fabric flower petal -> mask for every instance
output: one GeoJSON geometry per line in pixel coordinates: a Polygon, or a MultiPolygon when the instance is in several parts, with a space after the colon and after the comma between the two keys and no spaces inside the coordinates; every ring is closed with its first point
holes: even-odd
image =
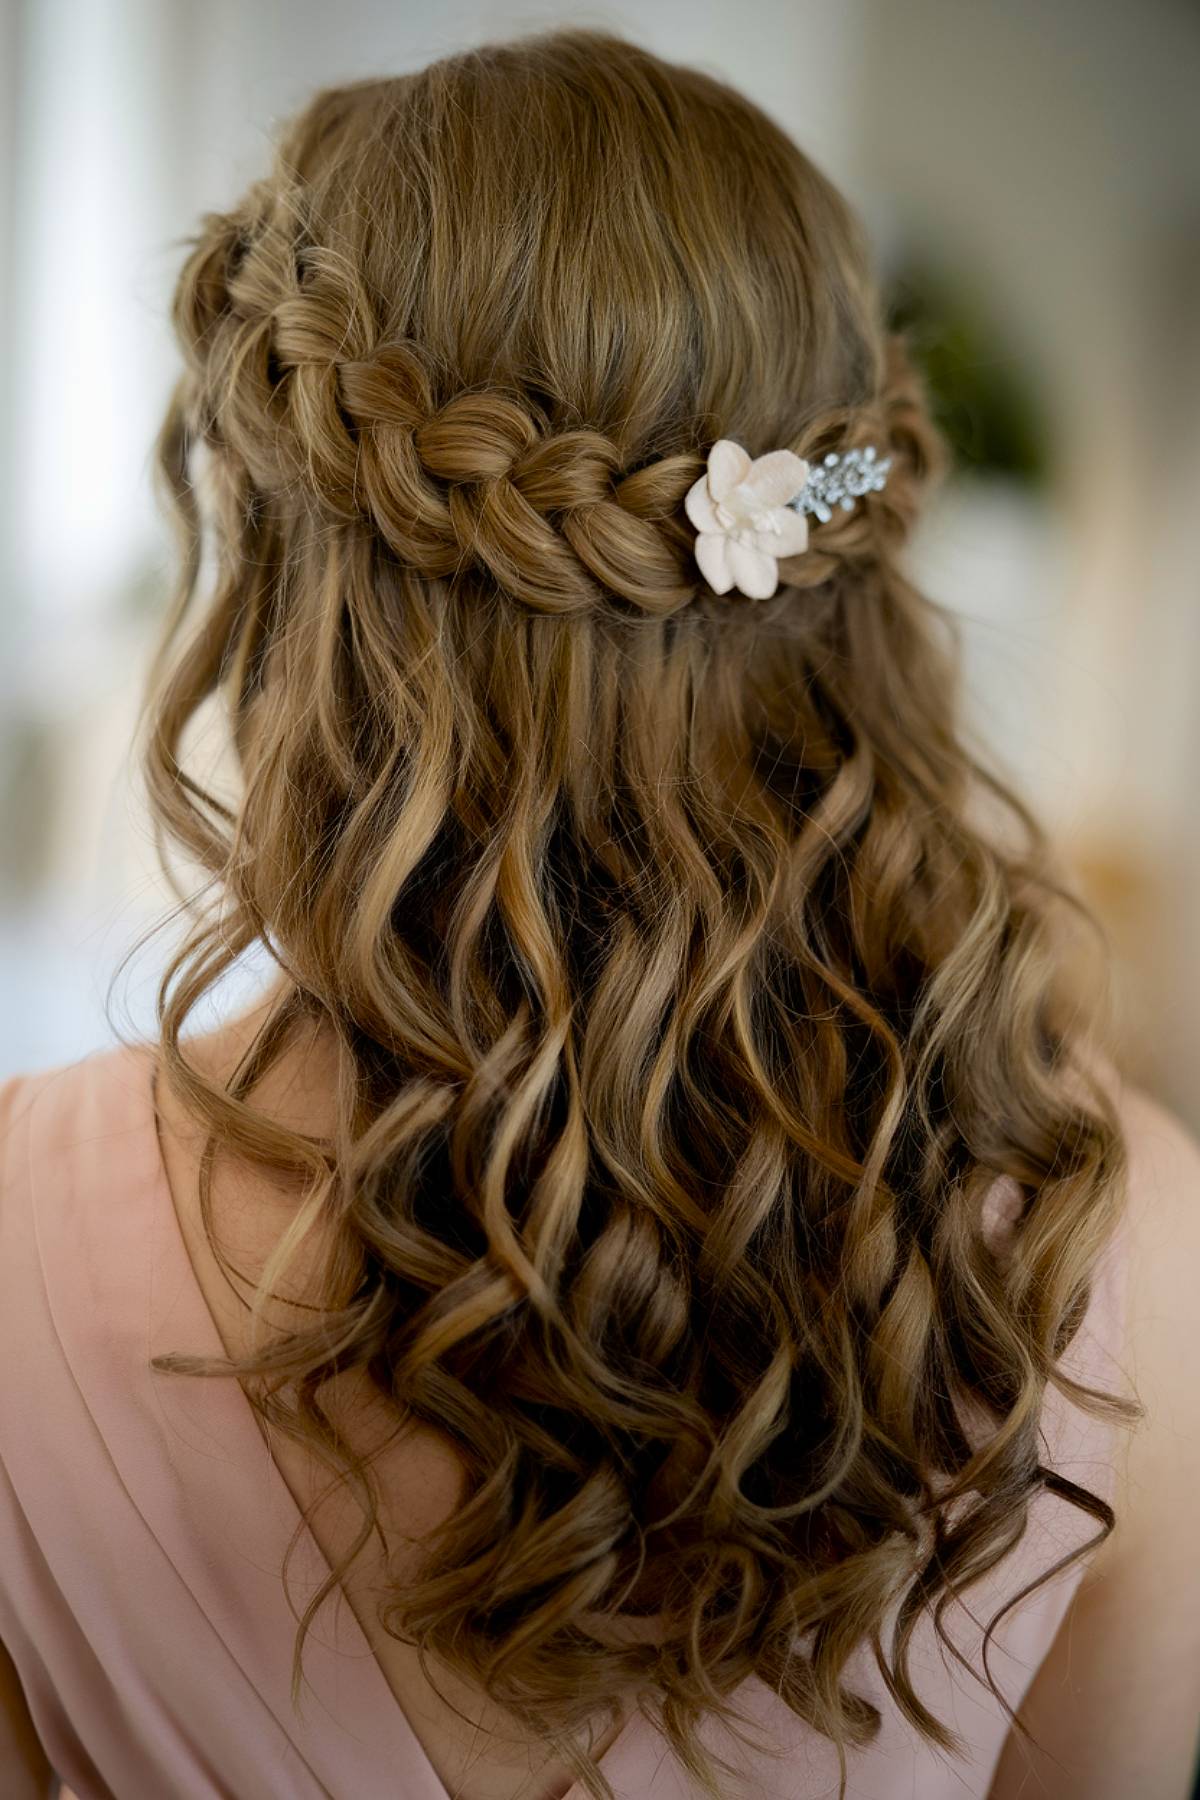
{"type": "Polygon", "coordinates": [[[808,548],[809,527],[807,516],[788,507],[781,507],[774,513],[774,521],[778,526],[778,531],[770,533],[756,533],[756,540],[761,548],[778,558],[798,555],[808,548]]]}
{"type": "Polygon", "coordinates": [[[730,538],[722,541],[728,543],[728,562],[734,584],[744,596],[756,599],[768,599],[775,593],[778,583],[778,571],[775,558],[761,550],[752,543],[730,538]]]}
{"type": "Polygon", "coordinates": [[[784,506],[801,492],[808,478],[809,466],[805,460],[786,449],[769,452],[755,460],[740,478],[739,485],[750,492],[759,506],[771,508],[784,506]]]}
{"type": "Polygon", "coordinates": [[[722,529],[716,514],[715,507],[708,486],[708,477],[704,474],[692,485],[685,498],[685,510],[690,521],[700,532],[716,532],[722,529]]]}
{"type": "Polygon", "coordinates": [[[711,497],[718,504],[745,478],[753,464],[747,452],[734,441],[722,439],[715,442],[709,452],[707,468],[708,491],[711,497]]]}
{"type": "Polygon", "coordinates": [[[733,586],[734,578],[729,558],[730,540],[724,533],[701,533],[696,540],[694,553],[698,565],[708,585],[718,594],[724,594],[733,586]]]}
{"type": "Polygon", "coordinates": [[[723,517],[725,529],[745,530],[753,529],[755,518],[761,518],[766,510],[744,484],[738,484],[721,501],[718,517],[723,517]]]}

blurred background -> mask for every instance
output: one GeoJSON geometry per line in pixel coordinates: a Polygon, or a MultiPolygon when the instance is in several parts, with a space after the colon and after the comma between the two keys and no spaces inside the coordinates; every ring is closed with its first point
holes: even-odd
{"type": "MultiPolygon", "coordinates": [[[[273,123],[325,81],[407,69],[474,42],[567,21],[617,29],[658,52],[724,76],[756,99],[842,187],[867,221],[895,319],[910,328],[960,464],[912,546],[916,577],[962,619],[970,726],[1060,840],[1112,943],[1117,1030],[1135,1077],[1200,1126],[1200,367],[1200,13],[1162,0],[903,0],[648,0],[599,7],[292,0],[0,0],[0,1075],[73,1057],[110,1040],[105,996],[124,953],[170,904],[139,805],[129,751],[146,659],[171,581],[171,548],[150,496],[149,449],[175,366],[165,321],[170,284],[200,211],[226,204],[265,167],[273,123]]],[[[125,969],[111,1003],[122,1025],[146,1031],[169,932],[125,969]]]]}

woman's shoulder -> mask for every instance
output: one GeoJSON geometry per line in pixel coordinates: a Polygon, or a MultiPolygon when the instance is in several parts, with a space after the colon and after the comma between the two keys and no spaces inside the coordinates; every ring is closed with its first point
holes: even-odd
{"type": "Polygon", "coordinates": [[[48,1094],[60,1083],[80,1080],[87,1060],[33,1071],[14,1073],[0,1079],[0,1195],[8,1197],[28,1188],[32,1177],[35,1127],[40,1121],[40,1111],[48,1094]]]}
{"type": "Polygon", "coordinates": [[[1017,1715],[1033,1742],[1011,1734],[989,1792],[989,1800],[1014,1800],[1032,1790],[1051,1791],[1062,1800],[1122,1800],[1130,1793],[1181,1795],[1190,1789],[1200,1715],[1200,1561],[1195,1554],[1195,1497],[1200,1488],[1200,1386],[1194,1375],[1200,1307],[1200,1140],[1175,1112],[1140,1089],[1114,1084],[1112,1093],[1126,1145],[1128,1169],[1125,1215],[1118,1238],[1122,1304],[1116,1359],[1144,1414],[1130,1430],[1119,1432],[1115,1455],[1114,1528],[1092,1557],[1061,1627],[1017,1715]]]}
{"type": "MultiPolygon", "coordinates": [[[[1178,1477],[1189,1468],[1192,1495],[1200,1484],[1200,1386],[1190,1376],[1200,1337],[1200,1138],[1177,1112],[1099,1058],[1091,1066],[1113,1105],[1126,1153],[1125,1199],[1120,1224],[1104,1269],[1115,1298],[1115,1340],[1109,1347],[1127,1387],[1145,1412],[1134,1428],[1121,1433],[1114,1504],[1119,1522],[1093,1563],[1093,1573],[1120,1554],[1143,1520],[1170,1511],[1169,1495],[1186,1498],[1178,1477]],[[1164,1454],[1172,1461],[1173,1474],[1156,1468],[1164,1454]]],[[[1180,1518],[1190,1515],[1190,1502],[1182,1506],[1180,1518]]]]}
{"type": "Polygon", "coordinates": [[[108,1168],[122,1143],[137,1133],[138,1105],[147,1077],[147,1046],[121,1043],[41,1070],[13,1074],[0,1079],[0,1196],[28,1190],[34,1178],[58,1159],[76,1162],[103,1146],[108,1168]]]}
{"type": "Polygon", "coordinates": [[[1145,1416],[1123,1439],[1118,1459],[1117,1526],[1096,1561],[1095,1571],[1133,1551],[1140,1538],[1153,1537],[1162,1543],[1186,1530],[1200,1486],[1200,1387],[1193,1374],[1200,1341],[1200,1139],[1172,1109],[1139,1088],[1125,1086],[1116,1098],[1128,1156],[1127,1198],[1123,1228],[1122,1364],[1145,1416]]]}

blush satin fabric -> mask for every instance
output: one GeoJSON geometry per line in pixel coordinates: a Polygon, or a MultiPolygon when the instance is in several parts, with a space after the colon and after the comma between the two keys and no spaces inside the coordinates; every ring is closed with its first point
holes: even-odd
{"type": "MultiPolygon", "coordinates": [[[[295,1624],[279,1571],[300,1513],[237,1383],[156,1375],[149,1356],[170,1347],[221,1355],[222,1345],[187,1256],[160,1158],[152,1101],[153,1050],[142,1046],[100,1052],[78,1064],[0,1085],[0,1629],[51,1763],[77,1800],[452,1800],[395,1700],[348,1604],[325,1605],[307,1642],[300,1713],[288,1695],[295,1624]]],[[[965,1762],[929,1747],[901,1718],[864,1650],[847,1684],[879,1705],[884,1724],[874,1745],[849,1754],[849,1800],[955,1800],[985,1795],[1008,1728],[994,1697],[942,1651],[923,1622],[910,1667],[922,1699],[969,1744],[965,1762]]],[[[754,1680],[738,1693],[755,1737],[765,1727],[772,1754],[745,1749],[725,1727],[705,1726],[706,1741],[743,1772],[727,1789],[731,1800],[833,1800],[838,1790],[837,1753],[754,1680]]],[[[1004,1600],[1095,1532],[1091,1520],[1049,1495],[1039,1495],[1017,1549],[946,1615],[955,1642],[977,1670],[983,1629],[1004,1600]]],[[[989,1666],[1015,1708],[1048,1649],[1084,1569],[1078,1562],[1017,1606],[994,1637],[989,1666]]],[[[1109,1249],[1067,1366],[1092,1385],[1122,1391],[1123,1237],[1109,1249]]],[[[619,1800],[695,1800],[698,1791],[649,1722],[636,1715],[601,1760],[619,1800]]],[[[1045,1412],[1046,1453],[1056,1468],[1112,1499],[1114,1430],[1050,1393],[1045,1412]]],[[[298,1611],[329,1571],[320,1549],[305,1530],[288,1573],[298,1611]]]]}

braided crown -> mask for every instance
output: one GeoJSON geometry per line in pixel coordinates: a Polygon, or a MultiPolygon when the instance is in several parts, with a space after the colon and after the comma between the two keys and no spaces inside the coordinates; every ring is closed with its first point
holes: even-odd
{"type": "MultiPolygon", "coordinates": [[[[194,415],[202,435],[235,451],[259,492],[302,499],[340,520],[368,522],[402,564],[429,578],[450,578],[472,567],[484,570],[507,592],[538,611],[569,614],[618,596],[646,613],[672,613],[703,591],[682,503],[706,465],[699,451],[683,451],[626,471],[615,443],[597,431],[551,429],[514,390],[464,391],[438,405],[433,372],[417,344],[382,338],[372,310],[335,253],[317,246],[298,252],[282,230],[214,214],[176,301],[176,321],[192,366],[194,415]]],[[[833,560],[809,551],[799,586],[825,579],[833,560]]],[[[856,520],[842,530],[842,552],[864,531],[856,520]]]]}

